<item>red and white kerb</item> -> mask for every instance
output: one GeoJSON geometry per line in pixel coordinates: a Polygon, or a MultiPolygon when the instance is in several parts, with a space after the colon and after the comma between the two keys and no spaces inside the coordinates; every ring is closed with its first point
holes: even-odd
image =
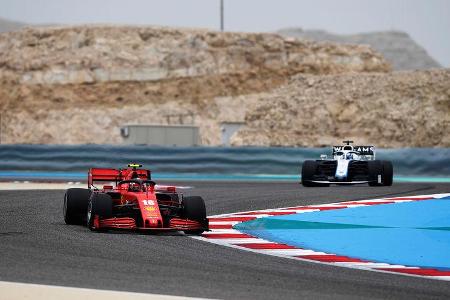
{"type": "Polygon", "coordinates": [[[369,200],[351,201],[327,204],[304,206],[300,206],[233,213],[211,216],[209,218],[209,225],[210,231],[202,234],[202,236],[193,238],[216,244],[259,253],[304,261],[365,270],[398,274],[450,281],[450,271],[444,271],[428,268],[422,268],[414,266],[396,265],[380,262],[363,260],[356,258],[311,250],[265,240],[233,229],[233,225],[258,218],[271,216],[304,213],[319,211],[341,209],[384,204],[392,204],[405,202],[433,200],[450,196],[450,194],[434,194],[430,195],[385,198],[369,200]]]}

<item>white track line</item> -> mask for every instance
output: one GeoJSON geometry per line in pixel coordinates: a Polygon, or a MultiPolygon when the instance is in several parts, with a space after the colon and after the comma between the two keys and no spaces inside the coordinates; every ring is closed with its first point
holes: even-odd
{"type": "Polygon", "coordinates": [[[43,300],[74,300],[85,299],[108,300],[179,300],[206,299],[164,295],[114,291],[93,289],[67,287],[47,285],[19,283],[0,281],[0,300],[20,300],[24,299],[43,300]]]}

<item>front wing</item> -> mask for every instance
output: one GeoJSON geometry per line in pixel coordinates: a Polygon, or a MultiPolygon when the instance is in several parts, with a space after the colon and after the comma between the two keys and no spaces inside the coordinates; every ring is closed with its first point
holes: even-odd
{"type": "Polygon", "coordinates": [[[153,228],[149,227],[137,227],[135,219],[128,217],[116,217],[105,219],[101,219],[97,216],[95,216],[94,219],[93,229],[121,229],[125,230],[148,231],[174,231],[197,230],[202,230],[209,231],[208,224],[203,224],[197,221],[187,219],[177,218],[172,218],[169,223],[167,227],[157,227],[153,228]]]}
{"type": "Polygon", "coordinates": [[[310,182],[322,184],[342,184],[344,185],[349,184],[365,184],[371,182],[369,181],[327,181],[315,180],[311,180],[310,182]]]}

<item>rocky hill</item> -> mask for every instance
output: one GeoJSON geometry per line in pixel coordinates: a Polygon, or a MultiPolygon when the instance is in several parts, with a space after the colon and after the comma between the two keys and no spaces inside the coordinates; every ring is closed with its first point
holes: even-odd
{"type": "Polygon", "coordinates": [[[395,148],[400,147],[450,147],[450,69],[439,70],[404,72],[396,72],[388,74],[350,74],[315,76],[298,75],[292,78],[288,84],[273,91],[269,94],[261,97],[254,107],[245,115],[246,128],[238,132],[232,141],[236,145],[264,145],[279,146],[283,145],[308,146],[327,146],[346,138],[351,139],[363,144],[374,144],[381,147],[395,148]]]}
{"type": "Polygon", "coordinates": [[[197,30],[146,27],[80,26],[65,27],[30,28],[0,34],[0,134],[2,143],[42,143],[65,144],[90,143],[121,143],[119,127],[127,123],[148,124],[167,124],[169,115],[193,113],[193,123],[199,126],[202,142],[206,145],[220,145],[221,122],[242,122],[246,125],[232,138],[233,145],[300,146],[324,146],[349,138],[365,143],[388,147],[450,147],[450,69],[408,72],[390,72],[390,66],[381,55],[368,46],[306,41],[282,37],[275,34],[225,33],[197,30]]]}
{"type": "Polygon", "coordinates": [[[425,49],[415,42],[407,33],[398,31],[389,31],[365,33],[349,35],[340,35],[321,30],[304,30],[300,28],[287,28],[277,31],[280,35],[299,38],[303,40],[324,41],[343,44],[365,44],[369,45],[382,54],[392,65],[394,70],[417,70],[422,69],[441,68],[440,64],[436,61],[427,53],[425,49]]]}
{"type": "Polygon", "coordinates": [[[203,144],[211,145],[220,144],[220,122],[245,120],[247,112],[261,96],[286,83],[293,76],[299,74],[336,74],[352,72],[388,72],[390,67],[383,57],[369,47],[360,45],[342,45],[302,41],[273,34],[223,33],[200,30],[188,30],[147,27],[79,26],[65,27],[28,28],[22,30],[0,34],[0,112],[2,116],[1,132],[2,143],[115,143],[120,142],[119,127],[125,123],[154,124],[166,124],[168,114],[191,112],[195,115],[194,123],[200,126],[203,144]]]}

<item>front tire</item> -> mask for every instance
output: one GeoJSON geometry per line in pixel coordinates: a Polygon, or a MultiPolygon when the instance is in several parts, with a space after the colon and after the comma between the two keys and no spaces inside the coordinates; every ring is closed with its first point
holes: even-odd
{"type": "Polygon", "coordinates": [[[92,195],[87,207],[87,225],[90,230],[99,230],[95,223],[95,216],[106,219],[112,217],[112,211],[113,201],[110,195],[101,193],[97,193],[92,195]]]}
{"type": "Polygon", "coordinates": [[[208,221],[206,217],[206,209],[204,201],[202,197],[196,196],[188,196],[184,197],[182,201],[184,209],[184,217],[190,220],[196,221],[200,223],[205,228],[193,230],[184,230],[184,234],[199,235],[204,232],[208,225],[208,221]]]}
{"type": "Polygon", "coordinates": [[[315,185],[311,180],[313,180],[313,177],[316,173],[318,165],[316,161],[308,160],[304,162],[302,166],[301,177],[301,184],[306,187],[311,187],[315,185]]]}
{"type": "Polygon", "coordinates": [[[89,200],[91,193],[91,191],[87,189],[77,188],[72,188],[67,190],[64,196],[63,211],[64,220],[66,224],[73,225],[78,224],[82,224],[86,213],[89,200]]]}
{"type": "Polygon", "coordinates": [[[301,184],[305,187],[327,187],[330,185],[325,183],[321,184],[322,183],[316,183],[312,182],[312,181],[317,173],[318,167],[319,164],[316,161],[312,160],[305,160],[302,166],[301,177],[301,184]]]}

